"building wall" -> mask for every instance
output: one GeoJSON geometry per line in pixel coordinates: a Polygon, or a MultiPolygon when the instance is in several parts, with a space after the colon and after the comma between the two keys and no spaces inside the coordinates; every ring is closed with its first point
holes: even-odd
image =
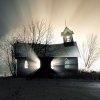
{"type": "MultiPolygon", "coordinates": [[[[57,57],[59,58],[54,58],[51,62],[51,67],[54,71],[58,73],[59,76],[68,76],[73,74],[74,75],[77,73],[78,69],[78,58],[76,57],[66,57],[68,58],[64,57],[57,57]]],[[[17,76],[21,77],[26,76],[34,72],[34,74],[36,70],[39,70],[35,68],[38,66],[34,64],[35,63],[29,60],[26,60],[26,58],[18,58],[17,61],[17,76]],[[28,61],[28,68],[25,68],[25,61],[28,61]]],[[[48,67],[47,65],[46,67],[48,67]]]]}
{"type": "Polygon", "coordinates": [[[76,70],[77,72],[78,68],[78,59],[75,57],[71,57],[69,58],[65,58],[65,69],[68,70],[68,69],[71,70],[76,70]]]}
{"type": "Polygon", "coordinates": [[[66,76],[66,77],[71,75],[75,75],[78,71],[78,58],[76,57],[69,57],[65,58],[67,57],[63,57],[61,58],[56,58],[51,62],[53,63],[52,68],[57,72],[59,72],[57,73],[61,76],[66,76]]]}
{"type": "Polygon", "coordinates": [[[33,69],[35,68],[32,68],[31,64],[32,66],[31,61],[27,60],[24,58],[20,58],[18,59],[17,60],[17,76],[20,77],[26,76],[32,73],[34,70],[33,69]],[[28,68],[25,68],[25,61],[29,62],[28,63],[28,68]]]}

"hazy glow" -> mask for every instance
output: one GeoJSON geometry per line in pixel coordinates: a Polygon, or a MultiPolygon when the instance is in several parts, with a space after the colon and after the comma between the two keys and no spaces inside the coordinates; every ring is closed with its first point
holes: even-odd
{"type": "Polygon", "coordinates": [[[58,66],[60,66],[62,62],[61,61],[59,58],[54,58],[51,62],[51,68],[57,72],[60,72],[60,70],[58,66]]]}
{"type": "Polygon", "coordinates": [[[26,59],[25,63],[24,67],[25,65],[25,68],[28,68],[29,65],[29,69],[30,67],[32,71],[35,71],[39,69],[40,67],[40,60],[39,59],[33,50],[34,49],[31,49],[28,45],[26,49],[27,54],[24,55],[28,57],[27,58],[30,60],[28,62],[26,59]]]}
{"type": "Polygon", "coordinates": [[[55,62],[53,61],[51,61],[51,69],[53,69],[54,71],[55,67],[54,69],[55,62]]]}
{"type": "Polygon", "coordinates": [[[25,69],[28,69],[28,62],[29,61],[25,60],[25,64],[24,65],[25,69]]]}
{"type": "MultiPolygon", "coordinates": [[[[55,43],[59,43],[63,42],[63,40],[61,36],[61,33],[65,27],[65,19],[66,21],[66,25],[75,33],[74,36],[74,40],[77,41],[79,48],[80,49],[82,42],[84,42],[85,35],[87,38],[87,34],[92,33],[98,34],[100,37],[100,0],[29,0],[25,2],[22,2],[18,1],[20,13],[22,16],[23,22],[26,23],[32,19],[38,20],[45,19],[46,19],[48,23],[49,23],[55,27],[54,33],[57,34],[53,37],[55,37],[55,43]]],[[[100,70],[100,68],[98,64],[100,64],[98,62],[96,67],[94,67],[94,70],[100,70]]],[[[79,68],[81,68],[81,66],[83,65],[79,64],[80,65],[79,68]]],[[[80,61],[78,62],[80,63],[80,61]]]]}
{"type": "Polygon", "coordinates": [[[36,61],[35,67],[36,65],[36,69],[39,69],[40,67],[40,60],[38,58],[36,61]]]}
{"type": "Polygon", "coordinates": [[[31,62],[30,67],[31,65],[31,69],[34,71],[38,71],[36,70],[40,69],[40,61],[37,57],[34,61],[36,62],[31,62]]]}
{"type": "MultiPolygon", "coordinates": [[[[55,40],[55,43],[59,43],[63,42],[63,38],[61,36],[61,32],[64,30],[65,26],[65,19],[66,21],[66,25],[75,33],[74,36],[74,40],[77,41],[79,48],[81,48],[82,42],[84,42],[85,35],[87,38],[87,34],[92,33],[98,34],[100,37],[100,0],[13,0],[14,4],[15,5],[10,4],[9,0],[5,0],[6,3],[4,3],[1,6],[2,9],[0,9],[1,15],[0,14],[1,24],[1,30],[0,34],[6,34],[6,33],[19,27],[19,26],[31,21],[32,20],[37,20],[46,19],[47,21],[47,23],[49,23],[54,26],[54,32],[56,35],[54,36],[55,40]]],[[[100,71],[100,61],[94,65],[97,67],[93,67],[94,70],[99,71],[100,71]]],[[[80,65],[79,68],[82,66],[79,60],[80,65]]],[[[30,56],[34,58],[37,56],[30,56]]],[[[12,4],[12,1],[11,2],[12,4]]]]}
{"type": "MultiPolygon", "coordinates": [[[[100,0],[40,0],[34,1],[36,0],[31,0],[26,4],[28,5],[22,5],[24,6],[23,8],[20,4],[21,11],[24,17],[23,17],[24,22],[30,21],[31,18],[39,20],[43,19],[47,19],[47,22],[54,26],[55,28],[54,33],[57,34],[53,37],[55,37],[55,42],[57,43],[61,43],[63,42],[63,38],[61,37],[61,33],[65,27],[65,19],[66,21],[66,25],[75,33],[74,36],[74,40],[77,41],[80,50],[82,43],[83,41],[84,43],[84,38],[87,37],[87,34],[92,33],[98,34],[100,37],[100,27],[99,29],[100,23],[100,0]],[[24,10],[24,8],[26,9],[28,10],[24,10]]],[[[97,71],[100,70],[100,68],[98,64],[100,64],[100,63],[97,63],[96,67],[93,67],[91,68],[97,71]]],[[[81,69],[82,64],[80,63],[80,59],[79,61],[79,68],[81,69]]]]}

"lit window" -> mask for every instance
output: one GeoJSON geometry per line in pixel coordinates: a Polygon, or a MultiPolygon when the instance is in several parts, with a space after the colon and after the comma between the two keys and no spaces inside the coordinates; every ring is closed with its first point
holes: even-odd
{"type": "Polygon", "coordinates": [[[25,63],[24,66],[26,70],[28,67],[28,62],[29,61],[25,60],[25,63]]]}
{"type": "Polygon", "coordinates": [[[66,38],[66,42],[71,42],[72,39],[71,36],[67,36],[66,38]]]}
{"type": "Polygon", "coordinates": [[[71,42],[72,40],[72,36],[68,36],[64,37],[64,42],[71,42]]]}

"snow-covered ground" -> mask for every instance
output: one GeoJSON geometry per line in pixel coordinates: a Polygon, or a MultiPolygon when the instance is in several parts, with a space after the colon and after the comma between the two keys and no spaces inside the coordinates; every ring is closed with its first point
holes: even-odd
{"type": "Polygon", "coordinates": [[[35,79],[31,80],[21,79],[11,79],[7,78],[9,79],[0,79],[0,100],[100,100],[100,82],[95,82],[83,81],[75,80],[59,79],[35,79]]]}

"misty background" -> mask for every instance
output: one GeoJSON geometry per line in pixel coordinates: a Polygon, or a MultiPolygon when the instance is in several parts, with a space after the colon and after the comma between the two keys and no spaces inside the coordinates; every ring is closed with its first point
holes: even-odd
{"type": "MultiPolygon", "coordinates": [[[[40,20],[44,19],[54,27],[54,32],[56,35],[56,42],[54,43],[59,43],[63,42],[63,40],[61,36],[61,33],[65,27],[65,19],[66,21],[66,25],[75,33],[74,36],[74,40],[77,41],[79,47],[81,47],[81,43],[85,40],[85,38],[89,33],[93,33],[98,35],[99,37],[100,33],[100,0],[0,0],[0,40],[4,40],[5,38],[6,37],[10,35],[10,33],[17,29],[22,25],[23,25],[28,22],[32,20],[30,19],[36,20],[40,20]]],[[[2,62],[0,62],[0,73],[2,74],[3,71],[8,71],[7,67],[5,66],[6,65],[2,66],[2,62]]],[[[100,63],[97,63],[97,64],[94,70],[99,71],[100,71],[100,63]]]]}

